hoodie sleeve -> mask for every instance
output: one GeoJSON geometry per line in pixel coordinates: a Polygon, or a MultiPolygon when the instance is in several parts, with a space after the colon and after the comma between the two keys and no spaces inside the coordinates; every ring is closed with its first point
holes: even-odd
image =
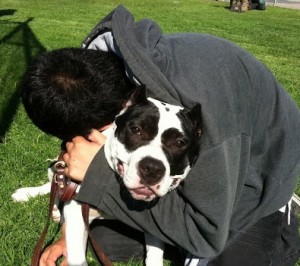
{"type": "Polygon", "coordinates": [[[98,153],[87,173],[77,199],[90,204],[137,229],[151,234],[168,243],[180,246],[199,257],[214,257],[223,249],[228,237],[230,219],[232,212],[237,188],[242,183],[237,181],[240,174],[246,170],[242,161],[249,157],[247,153],[240,155],[241,145],[247,145],[249,138],[243,134],[224,141],[214,147],[202,151],[196,165],[192,170],[182,186],[177,191],[173,191],[153,204],[134,201],[126,190],[117,180],[113,173],[108,171],[105,175],[99,176],[99,172],[103,172],[103,168],[107,168],[102,150],[98,153]]]}

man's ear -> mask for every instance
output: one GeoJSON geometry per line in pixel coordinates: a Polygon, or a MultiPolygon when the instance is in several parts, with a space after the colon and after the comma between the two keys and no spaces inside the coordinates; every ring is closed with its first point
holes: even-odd
{"type": "Polygon", "coordinates": [[[147,101],[146,88],[146,86],[144,85],[138,85],[133,92],[130,97],[127,101],[125,106],[128,107],[137,103],[142,103],[147,101]]]}

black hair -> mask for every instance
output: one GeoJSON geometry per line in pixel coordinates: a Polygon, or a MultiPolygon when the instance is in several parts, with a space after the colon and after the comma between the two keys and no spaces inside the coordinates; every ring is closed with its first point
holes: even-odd
{"type": "Polygon", "coordinates": [[[114,54],[97,50],[91,50],[80,48],[64,48],[40,54],[26,71],[20,84],[22,102],[28,115],[35,125],[43,131],[64,140],[68,140],[78,135],[85,135],[89,133],[92,128],[100,128],[112,122],[135,87],[129,80],[126,75],[123,61],[114,54]]]}

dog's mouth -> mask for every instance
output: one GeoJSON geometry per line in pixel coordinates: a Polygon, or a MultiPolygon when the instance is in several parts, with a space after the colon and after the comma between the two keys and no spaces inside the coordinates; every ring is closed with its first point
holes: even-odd
{"type": "Polygon", "coordinates": [[[118,174],[122,177],[124,177],[124,166],[122,161],[120,160],[118,160],[117,167],[118,174]]]}
{"type": "MultiPolygon", "coordinates": [[[[150,201],[157,197],[160,197],[164,195],[164,193],[161,193],[160,188],[161,185],[159,184],[158,183],[150,186],[145,185],[141,187],[141,181],[139,181],[139,184],[135,183],[136,184],[131,184],[129,185],[125,180],[124,182],[126,187],[130,193],[133,198],[137,200],[148,201],[150,201]]],[[[121,178],[125,178],[126,166],[122,160],[118,159],[116,166],[117,169],[116,169],[118,173],[121,178]]],[[[165,191],[166,193],[176,188],[180,182],[181,180],[180,176],[175,176],[177,175],[170,177],[173,179],[168,189],[168,191],[165,191]]]]}
{"type": "Polygon", "coordinates": [[[142,187],[138,188],[130,189],[129,191],[134,199],[138,200],[149,201],[150,201],[157,197],[157,196],[153,190],[151,188],[147,187],[142,187]]]}
{"type": "Polygon", "coordinates": [[[139,188],[131,189],[129,190],[131,191],[137,195],[145,196],[146,197],[155,196],[155,194],[153,190],[151,188],[147,187],[143,187],[139,188]]]}
{"type": "Polygon", "coordinates": [[[169,189],[169,191],[173,190],[174,189],[178,186],[181,181],[181,178],[173,177],[173,180],[171,185],[169,189]]]}

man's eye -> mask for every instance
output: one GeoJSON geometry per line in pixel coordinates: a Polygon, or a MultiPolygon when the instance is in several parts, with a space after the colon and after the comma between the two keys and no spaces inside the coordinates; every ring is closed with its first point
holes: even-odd
{"type": "Polygon", "coordinates": [[[131,132],[131,133],[139,135],[141,134],[141,131],[139,127],[132,127],[130,128],[131,132]]]}

